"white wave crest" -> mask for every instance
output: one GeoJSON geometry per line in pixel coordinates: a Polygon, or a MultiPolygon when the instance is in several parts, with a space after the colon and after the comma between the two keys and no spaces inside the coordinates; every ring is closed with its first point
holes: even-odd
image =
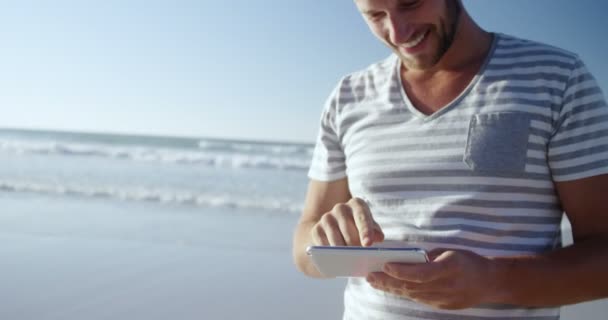
{"type": "Polygon", "coordinates": [[[202,165],[216,167],[245,168],[259,168],[283,170],[307,170],[310,163],[310,156],[280,156],[264,154],[257,155],[238,153],[219,153],[200,151],[191,151],[183,149],[154,148],[134,146],[117,146],[98,144],[68,143],[52,141],[15,141],[5,140],[0,142],[0,151],[21,154],[27,153],[40,154],[54,154],[70,156],[90,156],[132,160],[137,161],[151,161],[182,164],[202,165]]]}
{"type": "Polygon", "coordinates": [[[191,205],[205,207],[219,207],[223,208],[273,210],[292,213],[299,213],[303,209],[303,204],[295,204],[290,200],[267,198],[238,198],[228,195],[206,194],[195,193],[186,191],[164,190],[140,187],[120,188],[111,186],[107,187],[76,185],[61,185],[49,183],[4,181],[0,181],[0,192],[34,193],[61,196],[73,196],[91,198],[111,199],[129,201],[149,202],[163,204],[191,205]]]}
{"type": "Polygon", "coordinates": [[[313,146],[301,145],[271,144],[261,144],[240,142],[222,141],[215,141],[201,140],[198,145],[201,150],[221,151],[225,151],[229,152],[233,151],[247,153],[257,153],[277,155],[288,156],[311,156],[313,151],[313,146]]]}

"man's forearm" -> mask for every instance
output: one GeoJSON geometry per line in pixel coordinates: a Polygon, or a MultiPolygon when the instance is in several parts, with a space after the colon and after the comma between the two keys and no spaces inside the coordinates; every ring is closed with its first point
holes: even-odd
{"type": "Polygon", "coordinates": [[[509,304],[533,307],[544,307],[566,305],[596,299],[608,297],[608,237],[597,237],[574,241],[575,245],[560,249],[546,255],[513,257],[504,257],[494,258],[495,265],[496,283],[492,286],[495,292],[490,298],[493,303],[509,304]]]}
{"type": "Polygon", "coordinates": [[[301,221],[297,226],[294,234],[293,251],[293,258],[295,263],[298,270],[308,276],[316,278],[325,278],[316,268],[306,254],[306,247],[311,243],[311,239],[310,234],[312,228],[316,222],[305,221],[301,221]]]}

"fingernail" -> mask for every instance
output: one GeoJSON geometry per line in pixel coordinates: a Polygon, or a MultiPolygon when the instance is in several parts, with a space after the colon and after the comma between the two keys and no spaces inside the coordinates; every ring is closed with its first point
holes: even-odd
{"type": "Polygon", "coordinates": [[[367,280],[368,282],[373,284],[373,282],[374,284],[376,280],[374,276],[370,275],[368,275],[367,280]]]}
{"type": "Polygon", "coordinates": [[[363,245],[366,246],[370,245],[371,243],[371,241],[369,237],[367,236],[366,235],[363,239],[363,245]]]}
{"type": "Polygon", "coordinates": [[[384,267],[384,271],[386,272],[390,272],[392,271],[392,267],[388,264],[387,263],[384,267]]]}

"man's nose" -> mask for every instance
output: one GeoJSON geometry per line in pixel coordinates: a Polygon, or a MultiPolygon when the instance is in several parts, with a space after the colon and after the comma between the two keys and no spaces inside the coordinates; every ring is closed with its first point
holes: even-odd
{"type": "Polygon", "coordinates": [[[388,27],[390,40],[393,44],[398,45],[403,43],[410,39],[414,31],[412,26],[403,16],[397,15],[396,16],[392,16],[387,19],[388,23],[388,27]]]}

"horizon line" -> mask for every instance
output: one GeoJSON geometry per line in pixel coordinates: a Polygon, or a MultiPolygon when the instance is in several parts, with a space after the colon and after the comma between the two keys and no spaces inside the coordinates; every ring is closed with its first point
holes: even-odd
{"type": "Polygon", "coordinates": [[[0,131],[22,131],[39,132],[62,133],[67,134],[72,133],[76,133],[96,135],[105,135],[124,136],[148,138],[164,138],[187,139],[202,139],[226,142],[251,143],[278,144],[314,145],[314,142],[309,142],[289,140],[256,139],[237,137],[200,136],[192,134],[192,135],[152,133],[114,131],[110,130],[104,131],[73,129],[44,128],[36,127],[14,127],[0,126],[0,131]]]}

